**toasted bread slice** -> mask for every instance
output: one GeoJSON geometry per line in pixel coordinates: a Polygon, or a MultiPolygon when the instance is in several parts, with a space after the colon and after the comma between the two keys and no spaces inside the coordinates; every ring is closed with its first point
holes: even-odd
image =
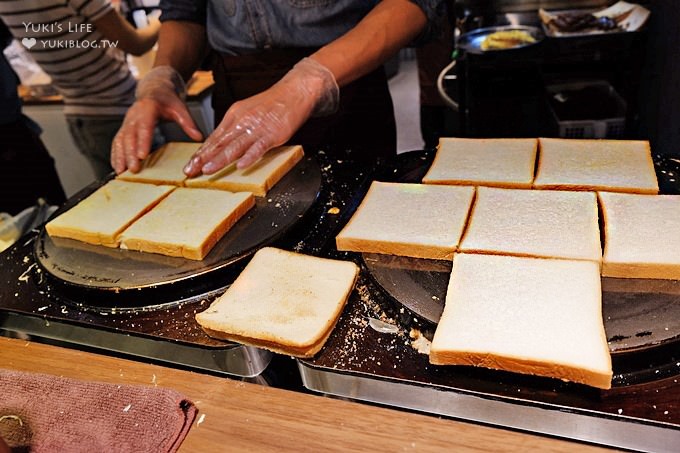
{"type": "Polygon", "coordinates": [[[589,260],[600,263],[602,258],[598,217],[597,197],[594,192],[549,191],[506,189],[479,187],[467,228],[459,249],[466,253],[480,253],[535,257],[589,260]]]}
{"type": "Polygon", "coordinates": [[[231,192],[201,189],[178,188],[153,209],[130,226],[121,234],[121,248],[198,260],[202,260],[231,227],[254,206],[254,198],[250,192],[231,193],[231,192]]]}
{"type": "Polygon", "coordinates": [[[210,336],[250,345],[297,357],[312,357],[322,348],[333,329],[354,286],[358,273],[358,267],[351,262],[320,258],[272,248],[263,248],[256,253],[243,271],[223,295],[213,302],[208,309],[196,315],[196,320],[210,336]]]}
{"type": "Polygon", "coordinates": [[[539,156],[534,188],[541,189],[583,190],[654,194],[658,194],[658,184],[651,155],[649,142],[628,140],[596,140],[539,138],[539,156]]]}
{"type": "Polygon", "coordinates": [[[459,243],[468,215],[475,190],[472,186],[448,186],[413,184],[373,182],[367,194],[349,222],[336,237],[336,245],[338,250],[376,253],[435,259],[451,259],[459,243]]]}
{"type": "Polygon", "coordinates": [[[434,161],[422,181],[423,183],[434,184],[474,185],[511,188],[531,188],[534,176],[534,171],[537,148],[537,139],[477,139],[455,138],[440,138],[439,144],[434,161]]]}
{"type": "Polygon", "coordinates": [[[602,317],[600,271],[596,262],[559,260],[488,255],[457,254],[454,259],[444,310],[435,332],[430,351],[430,362],[439,365],[468,365],[561,379],[605,389],[611,388],[612,368],[602,317]]]}
{"type": "Polygon", "coordinates": [[[201,143],[187,142],[171,142],[164,145],[149,156],[142,164],[141,170],[137,173],[132,173],[129,169],[120,174],[117,178],[123,180],[156,184],[164,184],[182,186],[184,181],[187,177],[183,172],[183,168],[201,145],[201,143]]]}
{"type": "Polygon", "coordinates": [[[302,147],[297,145],[279,147],[268,152],[257,162],[250,167],[240,170],[233,164],[212,175],[203,175],[189,179],[184,182],[187,187],[196,187],[226,190],[235,192],[248,191],[258,196],[262,197],[289,171],[303,158],[304,154],[302,147]]]}
{"type": "Polygon", "coordinates": [[[598,192],[604,218],[605,242],[602,275],[610,277],[660,279],[680,279],[680,195],[659,195],[655,196],[598,192]]]}
{"type": "Polygon", "coordinates": [[[51,236],[69,238],[92,244],[113,247],[118,247],[120,233],[176,188],[174,186],[145,184],[118,180],[111,180],[72,208],[49,222],[45,226],[47,233],[51,236]]]}

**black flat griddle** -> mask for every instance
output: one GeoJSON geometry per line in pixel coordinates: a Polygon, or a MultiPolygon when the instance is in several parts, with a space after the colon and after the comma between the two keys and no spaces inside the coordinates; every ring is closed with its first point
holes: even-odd
{"type": "MultiPolygon", "coordinates": [[[[262,246],[274,242],[298,222],[317,199],[321,184],[320,168],[314,157],[305,157],[273,187],[265,197],[256,197],[256,205],[225,234],[204,259],[200,261],[143,252],[97,246],[63,238],[51,238],[43,228],[35,243],[36,261],[46,274],[73,291],[114,293],[112,305],[127,305],[125,294],[132,293],[136,301],[140,301],[139,291],[152,290],[156,292],[172,285],[175,299],[177,298],[177,285],[224,270],[246,257],[262,246]]],[[[70,201],[54,215],[60,214],[74,205],[91,192],[95,187],[70,201]]],[[[100,301],[108,297],[99,297],[100,301]]]]}
{"type": "MultiPolygon", "coordinates": [[[[604,323],[611,354],[640,353],[662,346],[680,345],[680,281],[672,280],[602,278],[604,323]]],[[[362,259],[371,276],[392,302],[407,309],[422,321],[436,325],[442,313],[452,265],[449,261],[432,260],[364,253],[362,259]]],[[[417,183],[421,181],[433,158],[433,152],[415,152],[406,161],[402,171],[395,174],[394,179],[401,182],[417,183]]],[[[670,157],[656,156],[656,167],[662,193],[680,193],[680,187],[673,176],[678,174],[680,160],[670,157]]]]}

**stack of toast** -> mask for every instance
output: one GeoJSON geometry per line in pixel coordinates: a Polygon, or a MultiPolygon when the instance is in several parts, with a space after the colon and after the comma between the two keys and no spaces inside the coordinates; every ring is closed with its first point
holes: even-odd
{"type": "Polygon", "coordinates": [[[680,242],[674,240],[680,221],[680,197],[659,195],[649,144],[645,141],[548,139],[473,139],[443,138],[422,184],[400,184],[400,192],[384,195],[378,204],[376,194],[383,183],[375,183],[347,226],[335,238],[339,250],[380,253],[438,259],[454,257],[444,310],[431,344],[430,361],[434,364],[465,364],[558,378],[607,389],[611,386],[612,369],[601,313],[601,276],[680,279],[680,242]],[[453,240],[448,243],[447,255],[419,255],[416,251],[437,246],[440,226],[422,213],[436,210],[453,240]],[[472,191],[473,197],[449,197],[450,206],[442,208],[441,194],[428,195],[431,184],[472,191]],[[420,193],[415,207],[402,194],[420,193]]]}
{"type": "Polygon", "coordinates": [[[197,260],[202,260],[235,223],[255,205],[255,197],[265,195],[304,155],[301,146],[287,146],[276,148],[265,155],[259,162],[244,170],[237,170],[233,164],[217,174],[190,179],[183,173],[182,168],[199,147],[199,143],[172,142],[163,146],[143,162],[141,171],[133,173],[128,170],[107,183],[68,211],[46,224],[46,230],[50,236],[67,238],[89,243],[197,260]]]}

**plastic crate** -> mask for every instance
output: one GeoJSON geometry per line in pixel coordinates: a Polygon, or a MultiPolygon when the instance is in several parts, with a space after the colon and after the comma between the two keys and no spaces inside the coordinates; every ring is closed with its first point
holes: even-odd
{"type": "Polygon", "coordinates": [[[557,133],[559,137],[568,138],[619,138],[624,135],[626,119],[626,102],[608,82],[600,80],[553,84],[546,87],[550,109],[558,129],[557,133]]]}

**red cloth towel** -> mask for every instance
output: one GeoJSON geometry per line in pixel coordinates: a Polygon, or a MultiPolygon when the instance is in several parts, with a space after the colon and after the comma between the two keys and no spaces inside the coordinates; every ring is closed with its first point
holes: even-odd
{"type": "Polygon", "coordinates": [[[105,451],[128,452],[175,452],[186,436],[198,411],[193,403],[174,390],[157,387],[122,385],[83,381],[47,375],[27,373],[0,369],[0,434],[10,447],[27,447],[33,452],[54,452],[58,451],[79,452],[105,451]]]}

